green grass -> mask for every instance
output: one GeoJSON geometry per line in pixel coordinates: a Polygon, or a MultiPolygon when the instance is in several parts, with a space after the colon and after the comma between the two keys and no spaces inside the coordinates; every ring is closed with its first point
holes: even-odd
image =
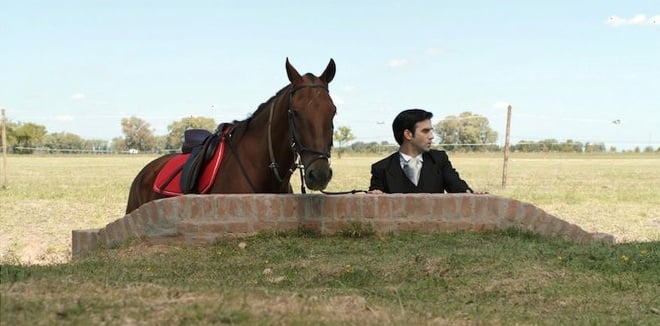
{"type": "Polygon", "coordinates": [[[317,236],[306,233],[264,234],[243,239],[225,239],[210,247],[148,247],[140,243],[102,252],[96,256],[68,264],[47,266],[3,265],[1,275],[2,304],[1,308],[2,324],[22,325],[53,324],[121,324],[135,322],[142,324],[272,324],[329,325],[436,324],[633,325],[655,325],[660,319],[660,246],[658,242],[611,245],[602,243],[582,245],[555,239],[546,239],[533,234],[511,230],[485,233],[460,233],[425,235],[411,233],[379,237],[317,236]],[[248,245],[241,250],[240,241],[248,245]]]}
{"type": "MultiPolygon", "coordinates": [[[[654,325],[660,323],[660,234],[660,157],[656,154],[513,154],[510,160],[507,188],[501,189],[502,154],[450,154],[452,163],[473,188],[531,203],[552,214],[592,232],[607,232],[630,241],[618,245],[572,243],[514,231],[500,231],[491,233],[411,234],[377,236],[368,227],[349,224],[339,236],[327,237],[305,230],[289,234],[265,234],[243,239],[227,239],[208,247],[147,246],[137,241],[77,262],[70,262],[71,230],[99,228],[123,216],[130,182],[152,156],[9,156],[9,190],[0,190],[0,325],[105,324],[245,324],[358,325],[405,324],[468,325],[476,324],[591,325],[654,325]],[[244,250],[238,246],[239,241],[248,244],[244,250]]],[[[369,182],[369,165],[381,157],[348,155],[333,160],[334,176],[328,191],[367,189],[369,182]]],[[[297,173],[293,180],[294,190],[299,190],[297,173]]]]}

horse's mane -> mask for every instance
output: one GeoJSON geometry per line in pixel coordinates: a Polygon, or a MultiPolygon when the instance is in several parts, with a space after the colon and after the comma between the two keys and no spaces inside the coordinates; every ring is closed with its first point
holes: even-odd
{"type": "MultiPolygon", "coordinates": [[[[243,120],[234,120],[233,124],[237,127],[243,126],[246,128],[252,120],[268,107],[269,104],[277,98],[281,96],[284,92],[288,91],[292,86],[292,84],[288,84],[275,93],[277,94],[270,97],[267,101],[262,103],[258,106],[257,110],[252,113],[249,117],[243,120]]],[[[319,78],[310,73],[306,73],[303,77],[308,77],[314,80],[319,78]]]]}

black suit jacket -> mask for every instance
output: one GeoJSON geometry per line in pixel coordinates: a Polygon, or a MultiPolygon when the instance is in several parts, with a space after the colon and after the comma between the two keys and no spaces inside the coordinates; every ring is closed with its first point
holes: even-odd
{"type": "Polygon", "coordinates": [[[377,189],[387,193],[462,193],[468,190],[473,191],[465,181],[461,179],[458,173],[452,166],[445,151],[432,150],[423,154],[423,163],[418,184],[416,187],[405,175],[400,163],[400,153],[397,152],[375,163],[371,167],[371,178],[369,190],[377,189]]]}

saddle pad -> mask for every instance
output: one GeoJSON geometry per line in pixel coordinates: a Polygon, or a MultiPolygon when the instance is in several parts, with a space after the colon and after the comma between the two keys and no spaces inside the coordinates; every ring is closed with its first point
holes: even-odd
{"type": "MultiPolygon", "coordinates": [[[[167,161],[156,177],[153,188],[156,193],[167,196],[176,196],[184,194],[181,188],[181,177],[183,166],[191,154],[179,154],[167,161]]],[[[198,181],[198,187],[201,194],[208,193],[212,187],[222,162],[224,151],[225,139],[223,136],[212,158],[205,167],[198,181]]]]}

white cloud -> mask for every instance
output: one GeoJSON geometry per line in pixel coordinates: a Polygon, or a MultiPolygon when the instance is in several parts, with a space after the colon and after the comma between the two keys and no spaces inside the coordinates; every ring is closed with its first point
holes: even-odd
{"type": "Polygon", "coordinates": [[[388,64],[390,67],[397,68],[411,65],[411,62],[407,59],[393,59],[389,61],[388,64]]]}
{"type": "Polygon", "coordinates": [[[507,109],[507,108],[510,104],[508,102],[502,101],[497,101],[493,106],[494,108],[499,109],[507,109]]]}
{"type": "Polygon", "coordinates": [[[72,101],[73,100],[82,100],[86,98],[86,95],[82,93],[77,93],[71,96],[72,101]]]}
{"type": "Polygon", "coordinates": [[[647,21],[646,16],[642,14],[637,14],[629,20],[630,24],[636,25],[645,24],[647,21]]]}
{"type": "Polygon", "coordinates": [[[614,27],[618,27],[630,25],[660,25],[660,15],[652,16],[654,17],[647,18],[647,16],[643,14],[637,14],[630,18],[626,18],[620,17],[616,15],[610,16],[606,23],[614,27]]]}

